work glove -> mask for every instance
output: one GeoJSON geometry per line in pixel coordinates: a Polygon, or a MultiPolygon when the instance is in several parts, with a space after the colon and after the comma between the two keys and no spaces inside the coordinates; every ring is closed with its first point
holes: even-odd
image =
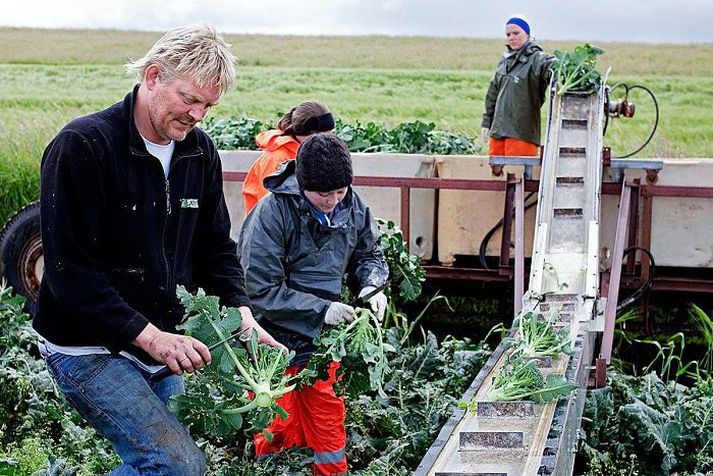
{"type": "MultiPolygon", "coordinates": [[[[382,322],[387,306],[387,297],[382,291],[373,296],[367,301],[378,320],[382,322]]],[[[366,286],[360,291],[359,296],[360,298],[368,294],[376,289],[374,286],[366,286]]]]}
{"type": "Polygon", "coordinates": [[[349,322],[353,321],[356,316],[355,309],[351,306],[338,302],[332,302],[326,312],[325,317],[325,323],[331,325],[336,325],[345,321],[349,322]]]}
{"type": "Polygon", "coordinates": [[[487,145],[489,140],[489,128],[482,127],[481,132],[480,139],[483,144],[487,145]]]}

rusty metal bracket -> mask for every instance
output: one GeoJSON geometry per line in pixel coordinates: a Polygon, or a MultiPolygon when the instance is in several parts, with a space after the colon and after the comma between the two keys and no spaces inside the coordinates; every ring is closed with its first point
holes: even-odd
{"type": "Polygon", "coordinates": [[[524,182],[521,178],[515,185],[515,271],[514,294],[514,314],[516,317],[522,308],[522,300],[524,293],[524,274],[525,276],[524,253],[525,242],[524,235],[524,182]]]}
{"type": "Polygon", "coordinates": [[[491,162],[490,166],[491,168],[491,172],[494,177],[498,177],[502,176],[504,167],[504,165],[492,164],[491,162]]]}
{"type": "Polygon", "coordinates": [[[609,147],[603,147],[602,152],[602,162],[604,167],[607,167],[611,165],[611,148],[609,147]]]}
{"type": "Polygon", "coordinates": [[[616,317],[616,311],[618,300],[623,261],[623,254],[626,242],[626,237],[629,226],[630,204],[632,184],[626,181],[622,187],[614,248],[612,254],[612,260],[605,313],[604,331],[601,344],[600,355],[608,364],[611,360],[616,317]]]}
{"type": "Polygon", "coordinates": [[[503,171],[503,167],[507,165],[520,166],[524,167],[524,177],[527,179],[532,179],[534,167],[541,165],[541,157],[533,156],[490,156],[489,163],[493,175],[497,176],[501,176],[503,171]]]}
{"type": "Polygon", "coordinates": [[[645,169],[647,182],[653,184],[657,182],[658,180],[658,175],[659,169],[645,169]]]}
{"type": "Polygon", "coordinates": [[[606,384],[606,370],[607,366],[606,359],[602,358],[596,358],[594,365],[591,369],[588,384],[588,388],[603,388],[606,384]]]}

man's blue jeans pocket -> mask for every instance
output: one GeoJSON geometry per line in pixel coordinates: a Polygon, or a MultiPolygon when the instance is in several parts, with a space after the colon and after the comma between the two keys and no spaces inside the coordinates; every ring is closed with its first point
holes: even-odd
{"type": "Polygon", "coordinates": [[[113,356],[110,354],[96,354],[81,356],[72,356],[59,353],[55,353],[48,356],[46,360],[51,373],[58,381],[64,380],[79,389],[87,385],[103,371],[109,363],[113,356]]]}
{"type": "Polygon", "coordinates": [[[124,463],[110,474],[114,476],[133,475],[156,476],[160,475],[183,476],[201,476],[205,470],[205,457],[186,430],[164,404],[171,395],[183,393],[182,377],[172,375],[158,382],[149,382],[147,374],[123,357],[109,354],[74,356],[54,353],[46,357],[47,365],[69,403],[100,433],[110,441],[124,463]]]}

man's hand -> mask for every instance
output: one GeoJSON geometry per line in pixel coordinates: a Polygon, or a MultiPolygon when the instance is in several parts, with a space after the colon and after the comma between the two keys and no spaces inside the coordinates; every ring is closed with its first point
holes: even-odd
{"type": "Polygon", "coordinates": [[[211,355],[208,347],[198,340],[192,337],[161,331],[152,324],[148,324],[132,343],[146,352],[156,361],[166,364],[174,374],[181,375],[185,371],[190,373],[211,363],[211,355]]]}
{"type": "MultiPolygon", "coordinates": [[[[378,320],[382,322],[387,306],[388,302],[386,296],[382,291],[373,296],[367,301],[378,320]]],[[[364,296],[377,289],[373,286],[365,286],[360,292],[358,298],[364,296]]]]}
{"type": "Polygon", "coordinates": [[[487,145],[489,140],[489,128],[482,127],[481,132],[480,139],[483,144],[487,145]]]}
{"type": "Polygon", "coordinates": [[[349,322],[353,321],[356,316],[355,309],[351,306],[338,302],[332,302],[325,314],[325,323],[331,325],[336,325],[345,321],[349,322]]]}
{"type": "Polygon", "coordinates": [[[253,329],[258,332],[258,342],[269,346],[277,348],[287,353],[290,351],[285,346],[276,340],[257,323],[249,307],[243,306],[238,308],[239,312],[241,313],[242,319],[240,330],[249,336],[253,329]]]}

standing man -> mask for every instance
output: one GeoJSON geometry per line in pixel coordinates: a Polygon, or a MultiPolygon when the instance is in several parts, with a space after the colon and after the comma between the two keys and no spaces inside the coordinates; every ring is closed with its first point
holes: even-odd
{"type": "MultiPolygon", "coordinates": [[[[333,134],[311,135],[301,143],[296,160],[284,163],[278,171],[264,180],[264,184],[271,193],[259,201],[244,223],[239,243],[240,260],[245,270],[247,289],[255,307],[263,316],[259,323],[296,354],[286,374],[296,375],[316,350],[313,341],[325,324],[334,325],[355,318],[355,309],[340,302],[343,278],[346,274],[354,290],[362,297],[386,282],[389,272],[379,244],[379,234],[370,210],[352,188],[352,164],[347,145],[333,134]]],[[[344,400],[333,391],[337,365],[331,365],[328,379],[286,394],[277,401],[290,415],[285,421],[278,417],[267,429],[274,436],[268,441],[262,433],[255,436],[256,452],[260,456],[294,446],[307,446],[314,451],[313,472],[318,475],[341,474],[347,472],[344,400]]],[[[387,297],[379,292],[368,301],[380,320],[387,306],[387,297]]]]}
{"type": "Polygon", "coordinates": [[[265,343],[278,345],[253,319],[234,242],[229,237],[230,222],[223,195],[221,161],[209,136],[195,127],[235,81],[234,60],[228,45],[209,24],[176,28],[162,37],[143,58],[129,63],[126,68],[137,75],[139,83],[122,101],[102,111],[73,120],[62,129],[45,150],[41,170],[41,218],[45,268],[33,325],[39,335],[40,350],[65,397],[91,425],[110,440],[123,462],[112,475],[202,475],[205,470],[205,457],[165,404],[170,396],[183,392],[182,371],[192,372],[211,362],[209,349],[196,339],[175,333],[184,311],[176,297],[176,285],[203,289],[220,297],[222,304],[240,309],[244,328],[255,328],[265,343]],[[155,381],[149,377],[164,364],[175,374],[155,381]]]}
{"type": "Polygon", "coordinates": [[[490,156],[539,156],[541,128],[540,111],[546,97],[547,88],[552,74],[551,67],[555,57],[544,52],[531,35],[530,24],[523,16],[513,16],[507,20],[505,26],[506,48],[488,88],[485,99],[485,109],[482,119],[481,140],[488,143],[490,156]]]}

